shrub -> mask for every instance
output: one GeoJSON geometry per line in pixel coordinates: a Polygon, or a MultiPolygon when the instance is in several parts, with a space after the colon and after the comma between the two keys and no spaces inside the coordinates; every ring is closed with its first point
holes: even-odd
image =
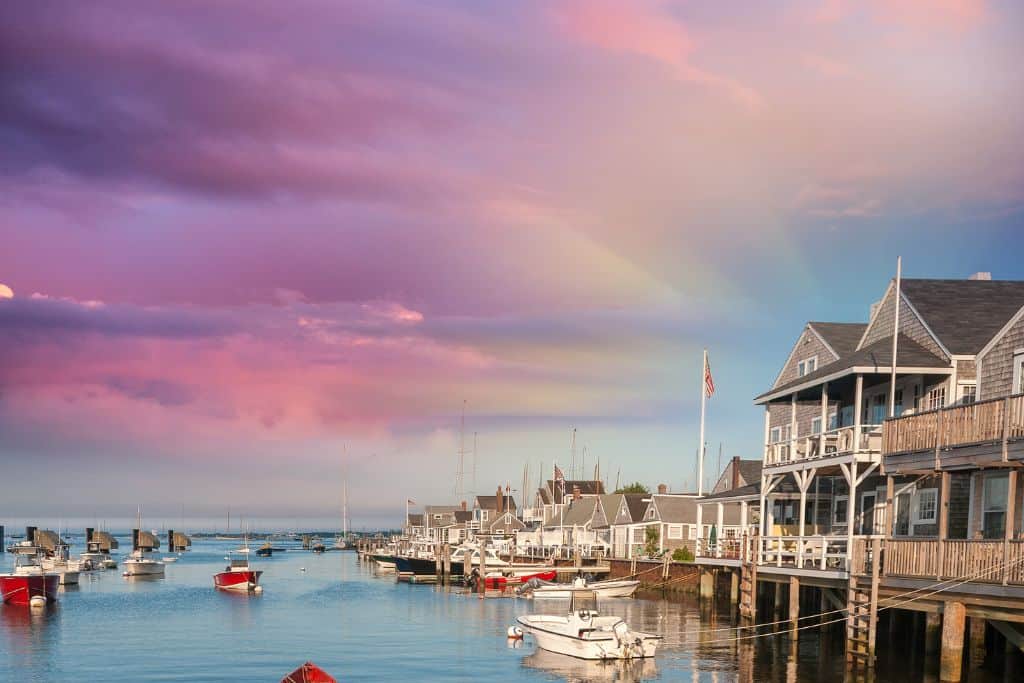
{"type": "Polygon", "coordinates": [[[674,549],[672,556],[673,561],[682,562],[691,562],[695,559],[693,554],[685,547],[674,549]]]}

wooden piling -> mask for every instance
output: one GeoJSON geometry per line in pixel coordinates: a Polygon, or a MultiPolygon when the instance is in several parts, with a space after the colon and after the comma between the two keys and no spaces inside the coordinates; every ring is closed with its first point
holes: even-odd
{"type": "Polygon", "coordinates": [[[773,620],[777,622],[782,620],[783,606],[783,583],[774,583],[773,602],[773,620]]]}
{"type": "Polygon", "coordinates": [[[972,616],[969,620],[969,638],[968,661],[970,669],[976,669],[981,667],[984,663],[986,654],[985,633],[986,623],[983,618],[972,616]]]}
{"type": "Polygon", "coordinates": [[[797,639],[797,630],[799,622],[800,604],[800,589],[799,578],[795,576],[790,576],[789,581],[789,619],[792,639],[797,639]]]}
{"type": "Polygon", "coordinates": [[[734,607],[739,603],[740,581],[740,569],[733,569],[730,573],[730,605],[734,607]]]}
{"type": "Polygon", "coordinates": [[[699,567],[699,582],[700,580],[699,597],[702,599],[714,599],[714,576],[711,570],[705,567],[699,567]]]}
{"type": "Polygon", "coordinates": [[[951,601],[945,603],[943,613],[943,623],[941,637],[940,670],[940,679],[945,682],[952,683],[958,683],[961,679],[965,621],[965,607],[961,602],[951,601]]]}
{"type": "Polygon", "coordinates": [[[941,629],[941,618],[939,614],[930,612],[926,614],[925,625],[925,637],[924,650],[926,656],[933,656],[939,652],[939,648],[941,629]]]}

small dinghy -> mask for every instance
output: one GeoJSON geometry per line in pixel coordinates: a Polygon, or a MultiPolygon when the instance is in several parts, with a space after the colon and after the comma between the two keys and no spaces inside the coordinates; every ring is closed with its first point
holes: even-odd
{"type": "Polygon", "coordinates": [[[331,676],[311,662],[307,662],[297,669],[284,677],[280,683],[337,683],[336,679],[331,676]]]}
{"type": "Polygon", "coordinates": [[[519,626],[510,628],[510,636],[517,630],[531,635],[540,649],[588,660],[611,660],[653,657],[663,636],[632,631],[621,618],[613,616],[600,616],[597,609],[597,596],[593,590],[574,590],[571,596],[569,610],[567,616],[541,615],[527,615],[516,618],[519,626]]]}

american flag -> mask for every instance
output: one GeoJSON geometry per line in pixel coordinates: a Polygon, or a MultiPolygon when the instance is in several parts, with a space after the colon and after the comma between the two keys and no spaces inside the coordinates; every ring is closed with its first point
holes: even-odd
{"type": "Polygon", "coordinates": [[[554,470],[555,482],[559,484],[561,491],[564,497],[565,487],[565,481],[564,474],[560,468],[555,464],[554,470]]]}
{"type": "Polygon", "coordinates": [[[416,504],[414,500],[410,499],[407,499],[407,504],[411,504],[414,505],[416,504]]]}
{"type": "Polygon", "coordinates": [[[708,398],[712,397],[715,391],[714,381],[711,373],[709,360],[705,359],[704,378],[705,393],[708,398]]]}

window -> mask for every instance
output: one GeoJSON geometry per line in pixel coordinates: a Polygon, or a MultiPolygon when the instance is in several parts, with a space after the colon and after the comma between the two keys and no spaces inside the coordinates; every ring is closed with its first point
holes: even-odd
{"type": "Polygon", "coordinates": [[[829,414],[828,430],[833,430],[839,427],[838,417],[838,413],[833,412],[829,414]]]}
{"type": "Polygon", "coordinates": [[[649,520],[653,520],[655,517],[655,511],[653,508],[649,508],[646,513],[646,518],[649,520]]]}
{"type": "Polygon", "coordinates": [[[797,365],[798,377],[802,377],[815,371],[817,367],[817,355],[801,361],[797,365]]]}
{"type": "Polygon", "coordinates": [[[896,416],[900,416],[903,412],[903,388],[899,388],[895,390],[894,400],[894,407],[895,405],[894,414],[896,416]]]}
{"type": "Polygon", "coordinates": [[[1024,349],[1017,349],[1014,352],[1012,367],[1013,365],[1013,370],[1012,393],[1024,393],[1024,349]]]}
{"type": "Polygon", "coordinates": [[[483,509],[485,510],[481,510],[481,521],[487,521],[488,519],[488,510],[483,509]]]}
{"type": "Polygon", "coordinates": [[[977,386],[974,384],[963,385],[961,389],[961,403],[964,405],[972,404],[976,402],[977,394],[977,386]]]}
{"type": "Polygon", "coordinates": [[[914,524],[935,523],[937,518],[938,489],[922,489],[917,491],[913,501],[914,520],[914,524]]]}
{"type": "Polygon", "coordinates": [[[817,435],[821,434],[821,416],[812,419],[811,424],[811,435],[817,435]]]}
{"type": "Polygon", "coordinates": [[[983,537],[987,539],[999,539],[1005,536],[1005,522],[1008,493],[1008,478],[1005,474],[1001,476],[989,476],[984,479],[983,496],[983,537]]]}
{"type": "Polygon", "coordinates": [[[788,441],[790,440],[790,435],[791,425],[788,424],[783,426],[771,428],[769,439],[770,443],[778,443],[788,441]]]}
{"type": "Polygon", "coordinates": [[[690,525],[688,528],[688,536],[689,540],[696,540],[696,531],[697,529],[695,525],[690,525]]]}
{"type": "Polygon", "coordinates": [[[944,407],[946,400],[946,390],[945,386],[941,386],[929,390],[925,398],[925,410],[934,410],[944,407]]]}
{"type": "Polygon", "coordinates": [[[838,496],[834,498],[833,505],[833,523],[836,525],[846,525],[848,518],[848,496],[838,496]]]}
{"type": "Polygon", "coordinates": [[[676,524],[668,525],[668,529],[667,534],[669,539],[683,539],[683,530],[682,525],[676,524]]]}

